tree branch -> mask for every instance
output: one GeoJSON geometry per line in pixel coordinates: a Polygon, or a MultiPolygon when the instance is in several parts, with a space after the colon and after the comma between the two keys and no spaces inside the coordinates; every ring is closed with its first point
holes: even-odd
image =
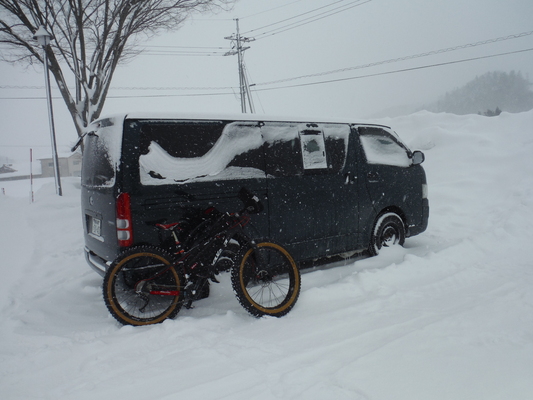
{"type": "Polygon", "coordinates": [[[104,105],[116,67],[141,52],[134,48],[136,35],[142,33],[152,35],[179,28],[193,12],[204,12],[229,8],[235,0],[0,0],[0,43],[7,45],[10,49],[1,55],[2,59],[14,63],[43,63],[42,50],[33,38],[35,32],[41,24],[53,35],[54,41],[46,49],[50,70],[54,77],[76,127],[78,135],[82,135],[85,127],[100,115],[104,105]],[[71,94],[64,71],[71,72],[75,92],[75,96],[71,94]]]}

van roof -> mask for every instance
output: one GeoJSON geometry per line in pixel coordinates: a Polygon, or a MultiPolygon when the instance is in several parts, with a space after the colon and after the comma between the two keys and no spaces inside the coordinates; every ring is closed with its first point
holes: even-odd
{"type": "Polygon", "coordinates": [[[98,119],[103,119],[111,117],[119,119],[132,119],[155,120],[206,120],[239,121],[265,121],[300,122],[333,123],[343,123],[361,125],[371,125],[375,126],[390,127],[380,124],[376,124],[368,121],[362,120],[357,121],[352,119],[342,118],[323,117],[311,116],[294,116],[280,115],[258,114],[224,113],[195,113],[173,112],[137,112],[139,111],[105,116],[98,119]]]}

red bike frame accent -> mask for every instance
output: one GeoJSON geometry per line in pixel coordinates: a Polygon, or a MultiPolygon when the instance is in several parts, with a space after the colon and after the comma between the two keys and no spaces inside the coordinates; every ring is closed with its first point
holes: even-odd
{"type": "Polygon", "coordinates": [[[150,291],[151,296],[152,295],[162,295],[175,296],[179,296],[180,292],[179,291],[163,290],[154,290],[150,291]]]}

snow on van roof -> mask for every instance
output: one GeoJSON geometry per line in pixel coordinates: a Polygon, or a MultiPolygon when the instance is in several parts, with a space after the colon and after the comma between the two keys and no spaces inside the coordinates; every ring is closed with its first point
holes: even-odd
{"type": "MultiPolygon", "coordinates": [[[[116,114],[103,117],[93,123],[91,129],[103,129],[101,139],[109,154],[110,160],[116,169],[119,165],[121,141],[120,129],[122,125],[118,122],[128,120],[142,120],[157,121],[168,120],[223,121],[236,122],[228,124],[225,128],[222,136],[208,153],[201,157],[189,159],[182,159],[170,156],[157,143],[151,142],[148,154],[141,155],[139,162],[142,184],[157,185],[179,182],[185,182],[203,177],[207,179],[222,172],[235,155],[256,148],[262,144],[263,140],[270,142],[291,138],[304,128],[306,123],[315,123],[321,125],[326,136],[347,137],[350,131],[347,125],[356,124],[360,125],[385,126],[361,122],[357,123],[352,120],[325,118],[274,116],[261,114],[185,113],[133,112],[126,114],[116,114]],[[252,121],[273,122],[287,122],[291,125],[296,126],[296,129],[264,131],[264,139],[259,131],[254,135],[248,126],[245,136],[239,129],[239,122],[254,122],[252,121]],[[110,124],[105,121],[112,120],[110,124]],[[342,124],[337,126],[332,124],[342,124]]],[[[349,143],[345,139],[345,146],[349,143]]]]}
{"type": "Polygon", "coordinates": [[[225,113],[215,112],[216,113],[166,112],[148,112],[137,111],[120,114],[116,114],[108,116],[102,116],[101,120],[110,117],[121,119],[150,119],[179,120],[208,120],[241,121],[275,121],[329,123],[340,123],[385,126],[381,124],[376,124],[369,121],[344,118],[323,117],[299,115],[298,116],[259,114],[225,113]]]}

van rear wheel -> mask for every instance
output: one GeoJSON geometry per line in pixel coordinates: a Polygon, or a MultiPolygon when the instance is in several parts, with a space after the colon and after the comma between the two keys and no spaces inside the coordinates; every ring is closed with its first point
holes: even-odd
{"type": "Polygon", "coordinates": [[[383,247],[389,247],[395,245],[403,245],[405,241],[405,228],[402,218],[395,213],[390,212],[382,214],[378,217],[373,227],[371,241],[369,247],[369,253],[373,256],[377,255],[383,247]]]}

